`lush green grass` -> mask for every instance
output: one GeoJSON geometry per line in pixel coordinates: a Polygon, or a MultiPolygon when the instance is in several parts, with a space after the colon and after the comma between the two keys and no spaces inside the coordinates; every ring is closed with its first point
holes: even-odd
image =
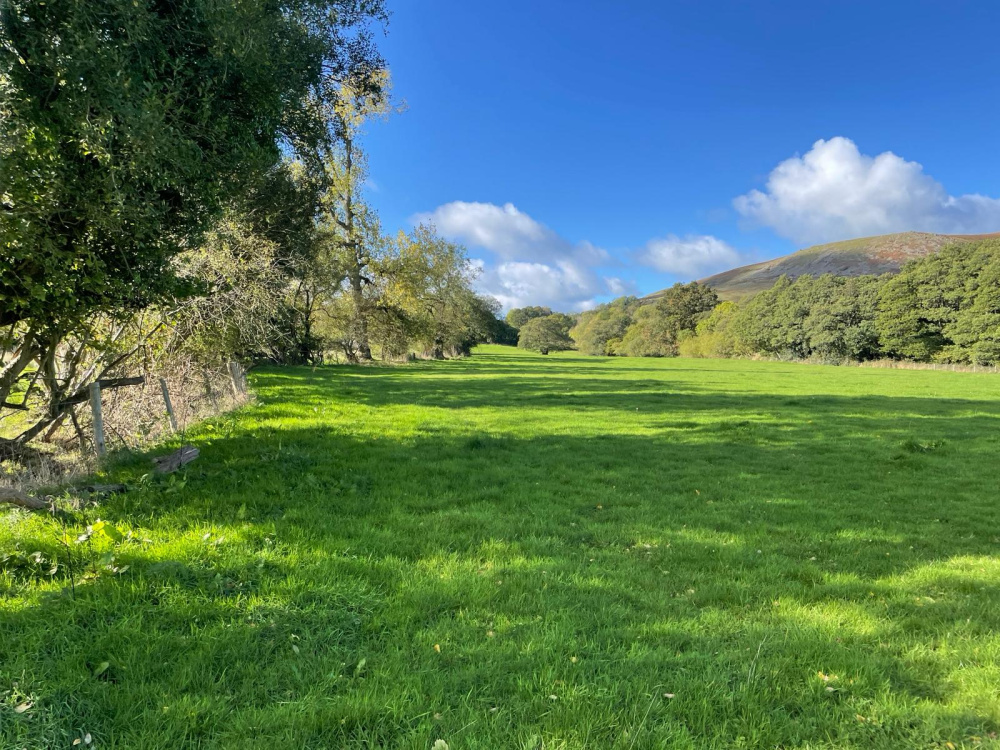
{"type": "MultiPolygon", "coordinates": [[[[724,361],[542,357],[507,349],[485,348],[468,360],[385,368],[273,369],[255,374],[260,403],[187,436],[203,450],[182,481],[139,480],[144,461],[115,470],[137,488],[86,512],[133,533],[116,551],[121,573],[88,574],[71,597],[65,564],[52,578],[21,555],[8,560],[0,582],[0,747],[57,748],[88,732],[101,748],[429,748],[440,737],[456,748],[905,748],[995,746],[1000,724],[1000,504],[1000,380],[992,375],[724,361]]],[[[54,521],[12,513],[0,521],[0,549],[61,556],[54,521]]],[[[74,547],[94,559],[112,544],[106,540],[74,547]]]]}

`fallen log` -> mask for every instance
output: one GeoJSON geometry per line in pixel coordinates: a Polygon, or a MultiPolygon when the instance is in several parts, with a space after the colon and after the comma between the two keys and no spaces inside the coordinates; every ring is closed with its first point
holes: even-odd
{"type": "Polygon", "coordinates": [[[31,510],[48,510],[50,507],[49,502],[43,499],[30,496],[25,493],[13,488],[5,487],[0,487],[0,503],[6,503],[31,510]]]}
{"type": "Polygon", "coordinates": [[[180,468],[196,459],[199,456],[200,450],[194,447],[189,445],[182,447],[176,451],[168,455],[154,458],[152,460],[155,465],[155,471],[163,473],[168,473],[176,471],[180,468]]]}

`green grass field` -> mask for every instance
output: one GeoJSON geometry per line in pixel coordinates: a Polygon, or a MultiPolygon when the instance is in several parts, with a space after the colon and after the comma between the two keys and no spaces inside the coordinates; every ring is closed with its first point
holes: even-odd
{"type": "Polygon", "coordinates": [[[253,375],[260,403],[201,426],[186,438],[203,449],[201,458],[174,480],[142,478],[148,461],[138,458],[108,473],[135,488],[85,512],[132,534],[115,549],[116,575],[99,559],[113,544],[106,539],[76,545],[75,598],[56,521],[14,512],[0,514],[0,654],[0,748],[62,748],[87,735],[98,748],[429,748],[440,738],[458,748],[944,748],[1000,746],[1000,381],[993,375],[733,361],[587,358],[484,347],[468,360],[389,367],[260,370],[253,375]]]}

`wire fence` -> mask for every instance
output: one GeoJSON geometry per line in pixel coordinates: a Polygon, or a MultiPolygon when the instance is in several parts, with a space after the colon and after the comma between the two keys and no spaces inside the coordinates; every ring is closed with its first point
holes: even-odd
{"type": "Polygon", "coordinates": [[[25,490],[74,481],[98,469],[102,456],[116,453],[142,451],[177,434],[182,435],[193,426],[206,419],[235,409],[253,399],[243,368],[238,363],[228,363],[214,368],[173,363],[171,371],[149,371],[138,377],[112,378],[108,387],[102,388],[96,383],[91,385],[89,400],[76,404],[34,441],[21,459],[0,462],[0,485],[25,490]]]}

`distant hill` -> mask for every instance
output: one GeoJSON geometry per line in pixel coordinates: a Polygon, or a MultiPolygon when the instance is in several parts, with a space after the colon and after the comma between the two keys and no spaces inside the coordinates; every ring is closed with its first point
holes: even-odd
{"type": "MultiPolygon", "coordinates": [[[[1000,233],[977,235],[946,235],[917,232],[906,232],[842,241],[810,247],[783,257],[737,268],[710,276],[700,280],[714,289],[721,299],[736,300],[771,287],[782,274],[793,278],[808,274],[816,276],[828,273],[840,276],[853,276],[898,272],[907,261],[933,254],[950,244],[1000,237],[1000,233]]],[[[664,292],[660,291],[647,296],[645,300],[654,300],[664,292]]]]}

